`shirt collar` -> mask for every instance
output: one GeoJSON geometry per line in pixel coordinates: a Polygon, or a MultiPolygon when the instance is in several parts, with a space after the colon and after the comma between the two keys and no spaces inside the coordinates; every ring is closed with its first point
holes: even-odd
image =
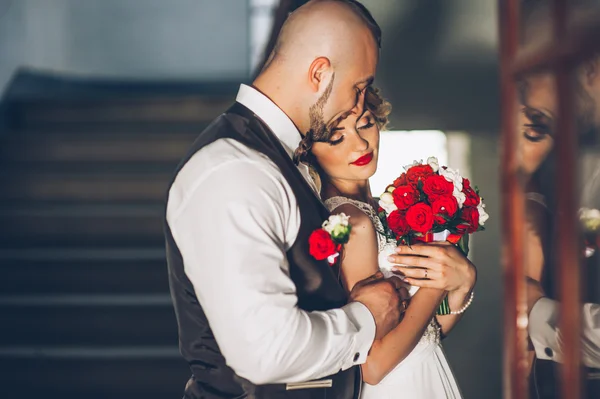
{"type": "Polygon", "coordinates": [[[274,103],[267,97],[254,88],[242,83],[237,95],[236,101],[249,109],[264,122],[280,141],[284,147],[289,156],[293,157],[295,149],[299,146],[302,136],[290,118],[274,103]]]}

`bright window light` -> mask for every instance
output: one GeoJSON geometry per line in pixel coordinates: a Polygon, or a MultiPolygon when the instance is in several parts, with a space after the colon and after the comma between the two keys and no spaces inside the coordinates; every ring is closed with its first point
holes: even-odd
{"type": "Polygon", "coordinates": [[[374,196],[378,197],[392,181],[404,171],[404,166],[411,164],[415,160],[426,160],[429,156],[434,156],[438,158],[440,165],[447,165],[448,161],[447,138],[445,133],[441,131],[382,131],[380,141],[378,168],[374,176],[370,179],[371,189],[374,196]]]}
{"type": "Polygon", "coordinates": [[[254,73],[258,67],[262,67],[258,64],[263,60],[264,52],[270,37],[274,20],[274,14],[279,2],[278,0],[251,0],[249,4],[250,6],[250,35],[249,39],[250,51],[250,74],[254,73]]]}

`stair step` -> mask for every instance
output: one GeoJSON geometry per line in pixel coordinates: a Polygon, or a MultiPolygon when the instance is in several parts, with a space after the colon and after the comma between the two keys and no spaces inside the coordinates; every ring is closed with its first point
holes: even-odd
{"type": "Polygon", "coordinates": [[[161,203],[165,201],[168,185],[172,177],[172,173],[126,173],[110,172],[86,173],[72,173],[31,172],[21,171],[13,174],[6,172],[0,176],[0,201],[24,201],[28,200],[45,201],[91,201],[95,202],[108,201],[152,201],[161,203]]]}
{"type": "Polygon", "coordinates": [[[95,245],[104,246],[112,244],[125,245],[162,245],[164,241],[163,234],[163,223],[164,207],[160,205],[95,205],[77,204],[79,205],[9,206],[0,207],[0,247],[8,248],[20,246],[95,245]]]}
{"type": "Polygon", "coordinates": [[[8,346],[53,345],[88,346],[166,345],[176,345],[178,341],[177,334],[177,326],[170,296],[165,294],[153,295],[68,295],[4,296],[0,297],[0,325],[11,326],[2,332],[2,344],[8,346]]]}
{"type": "Polygon", "coordinates": [[[138,162],[172,163],[172,170],[186,153],[201,130],[184,133],[108,133],[104,132],[96,133],[81,132],[75,133],[42,133],[14,134],[3,141],[0,147],[0,158],[2,162],[21,163],[47,163],[51,162],[111,164],[117,162],[129,163],[138,162]]]}
{"type": "Polygon", "coordinates": [[[228,95],[223,97],[185,96],[157,98],[153,97],[90,99],[84,99],[72,100],[68,99],[15,101],[11,104],[15,118],[21,127],[31,127],[58,124],[78,124],[101,123],[130,122],[153,122],[204,123],[210,121],[230,107],[234,102],[234,98],[228,95]]]}
{"type": "Polygon", "coordinates": [[[82,162],[58,161],[39,162],[32,161],[0,162],[0,179],[16,180],[23,175],[28,178],[36,178],[40,176],[62,177],[63,175],[82,176],[90,176],[94,178],[101,178],[110,179],[115,175],[119,176],[124,175],[129,176],[134,175],[140,175],[147,176],[155,174],[172,176],[176,168],[179,161],[168,161],[164,162],[154,161],[137,161],[125,160],[108,162],[102,161],[89,161],[82,162]]]}
{"type": "Polygon", "coordinates": [[[145,347],[123,348],[101,347],[94,348],[60,347],[34,347],[0,348],[0,398],[48,398],[77,399],[85,397],[90,399],[129,398],[159,399],[181,397],[190,373],[188,366],[179,354],[176,345],[166,347],[145,347]]]}
{"type": "Polygon", "coordinates": [[[33,248],[29,247],[21,250],[0,250],[0,292],[6,295],[75,294],[145,294],[168,293],[168,279],[164,247],[148,248],[111,248],[103,249],[33,248]]]}

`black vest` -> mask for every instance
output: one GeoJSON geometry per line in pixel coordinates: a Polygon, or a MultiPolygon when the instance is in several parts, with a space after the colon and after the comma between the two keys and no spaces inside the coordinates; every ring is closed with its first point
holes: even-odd
{"type": "MultiPolygon", "coordinates": [[[[237,103],[228,111],[219,117],[197,138],[189,152],[176,170],[176,175],[197,151],[219,139],[227,138],[235,140],[267,156],[275,163],[294,192],[301,213],[301,226],[295,243],[287,252],[291,277],[297,289],[298,307],[306,311],[323,311],[341,307],[347,303],[347,294],[339,282],[337,267],[331,268],[326,261],[317,261],[309,255],[308,237],[330,214],[303,177],[277,138],[260,119],[244,106],[237,103]]],[[[193,374],[185,389],[185,398],[204,399],[229,398],[252,398],[261,399],[282,398],[307,399],[311,398],[352,399],[358,396],[361,382],[360,369],[355,367],[326,378],[333,379],[333,388],[317,388],[286,391],[286,384],[278,384],[257,386],[240,377],[229,367],[217,344],[202,308],[196,296],[192,285],[185,273],[181,254],[175,243],[165,218],[166,245],[170,288],[178,323],[180,349],[193,374]]],[[[224,182],[224,184],[235,184],[235,182],[224,182]]]]}

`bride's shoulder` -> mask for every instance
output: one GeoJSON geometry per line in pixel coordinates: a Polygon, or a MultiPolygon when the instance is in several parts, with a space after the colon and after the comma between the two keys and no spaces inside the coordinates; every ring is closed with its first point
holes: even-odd
{"type": "Polygon", "coordinates": [[[330,210],[331,214],[336,214],[343,213],[349,216],[349,223],[352,227],[352,235],[359,236],[371,235],[375,233],[375,228],[371,219],[365,212],[355,205],[349,202],[340,205],[330,210]]]}
{"type": "Polygon", "coordinates": [[[378,269],[378,246],[377,233],[373,224],[369,216],[362,210],[351,202],[346,202],[330,210],[332,214],[336,214],[343,213],[349,216],[349,223],[352,227],[349,240],[344,246],[344,253],[341,266],[342,272],[346,287],[352,288],[355,283],[375,273],[378,269]]]}

